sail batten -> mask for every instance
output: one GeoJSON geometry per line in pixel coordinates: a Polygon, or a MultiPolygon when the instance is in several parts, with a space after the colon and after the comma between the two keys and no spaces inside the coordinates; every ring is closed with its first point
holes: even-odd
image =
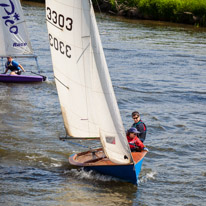
{"type": "Polygon", "coordinates": [[[95,16],[92,5],[91,0],[46,0],[46,13],[52,60],[55,79],[65,127],[67,134],[74,137],[100,137],[105,153],[110,160],[119,163],[131,163],[131,155],[117,103],[114,93],[99,34],[95,16]],[[52,14],[56,14],[59,21],[54,21],[52,14]],[[69,84],[69,90],[64,86],[69,84]],[[62,27],[61,31],[56,27],[62,27]]]}

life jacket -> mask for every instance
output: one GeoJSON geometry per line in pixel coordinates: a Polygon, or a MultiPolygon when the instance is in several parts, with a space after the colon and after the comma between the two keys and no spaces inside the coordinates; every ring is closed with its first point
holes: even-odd
{"type": "Polygon", "coordinates": [[[147,129],[146,124],[141,120],[138,122],[133,124],[132,127],[138,128],[137,127],[138,125],[142,123],[144,127],[144,130],[146,133],[147,129]]]}
{"type": "Polygon", "coordinates": [[[13,66],[12,62],[7,62],[7,68],[12,71],[19,70],[19,68],[15,66],[13,66]],[[8,63],[9,63],[9,64],[8,65],[8,63]]]}
{"type": "Polygon", "coordinates": [[[137,135],[139,139],[140,139],[143,143],[146,137],[147,128],[145,123],[141,120],[138,122],[133,124],[132,127],[134,127],[139,131],[141,132],[138,134],[137,135]],[[143,131],[140,131],[139,126],[141,124],[143,124],[143,131]]]}

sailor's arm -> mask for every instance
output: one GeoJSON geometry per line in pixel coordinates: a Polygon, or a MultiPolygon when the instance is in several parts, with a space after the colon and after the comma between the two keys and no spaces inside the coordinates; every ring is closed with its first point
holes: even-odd
{"type": "Polygon", "coordinates": [[[21,64],[19,64],[18,67],[20,67],[23,72],[25,72],[25,70],[21,64]]]}
{"type": "Polygon", "coordinates": [[[8,72],[8,68],[6,68],[5,72],[2,74],[6,74],[8,72]]]}

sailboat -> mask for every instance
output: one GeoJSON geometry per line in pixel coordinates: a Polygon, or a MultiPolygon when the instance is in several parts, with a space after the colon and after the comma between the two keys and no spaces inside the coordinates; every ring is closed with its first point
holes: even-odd
{"type": "Polygon", "coordinates": [[[99,139],[101,143],[102,147],[72,155],[68,158],[70,164],[78,167],[82,167],[87,170],[93,170],[103,174],[112,176],[132,183],[137,184],[138,178],[140,172],[143,159],[147,152],[147,149],[140,152],[131,152],[126,136],[113,88],[103,50],[91,0],[46,0],[46,17],[54,75],[67,137],[73,139],[99,139]]]}
{"type": "MultiPolygon", "coordinates": [[[[37,60],[37,56],[33,52],[29,38],[27,30],[26,24],[21,6],[20,1],[18,0],[1,0],[0,3],[0,40],[1,44],[0,49],[0,57],[2,60],[3,70],[5,70],[3,62],[4,58],[11,56],[13,58],[33,58],[36,60],[38,71],[39,67],[37,60]]],[[[0,74],[0,82],[24,83],[25,82],[41,82],[46,80],[45,76],[39,74],[39,70],[38,73],[33,73],[36,75],[16,75],[4,74],[0,74]]]]}

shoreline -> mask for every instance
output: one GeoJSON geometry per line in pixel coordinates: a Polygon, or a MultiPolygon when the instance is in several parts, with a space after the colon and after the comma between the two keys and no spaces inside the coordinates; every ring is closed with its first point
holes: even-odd
{"type": "MultiPolygon", "coordinates": [[[[152,4],[151,1],[147,0],[142,1],[140,0],[127,1],[117,0],[97,0],[92,0],[95,11],[100,12],[106,13],[110,15],[118,16],[122,16],[126,18],[132,19],[145,20],[149,20],[169,22],[176,23],[192,25],[196,27],[206,27],[206,3],[202,2],[202,8],[200,3],[192,6],[195,8],[185,6],[184,4],[181,8],[178,4],[178,1],[174,1],[166,0],[167,1],[159,0],[154,0],[152,4]]],[[[45,0],[21,0],[23,1],[45,3],[45,0]]],[[[191,2],[195,2],[195,0],[190,0],[191,2]]]]}
{"type": "MultiPolygon", "coordinates": [[[[122,3],[120,3],[124,1],[118,0],[113,1],[111,0],[98,0],[98,6],[96,2],[97,1],[93,0],[95,10],[99,11],[99,7],[102,12],[108,13],[111,15],[119,16],[123,16],[130,19],[149,20],[169,22],[176,23],[184,24],[193,25],[197,27],[206,27],[206,5],[203,1],[198,4],[194,4],[192,9],[192,6],[187,7],[187,5],[181,5],[181,8],[178,4],[178,0],[177,1],[165,0],[154,0],[151,4],[151,0],[137,0],[129,1],[125,1],[122,3]],[[140,2],[135,4],[131,2],[140,2]]],[[[197,0],[190,0],[191,3],[197,0]]]]}

